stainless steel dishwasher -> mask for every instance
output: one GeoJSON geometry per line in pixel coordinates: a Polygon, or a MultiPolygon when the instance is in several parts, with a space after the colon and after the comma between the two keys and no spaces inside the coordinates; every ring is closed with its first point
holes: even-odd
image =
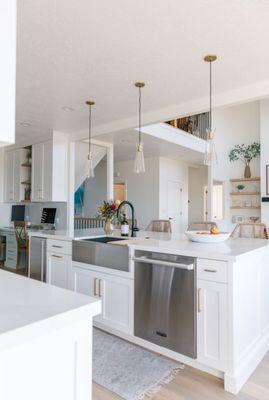
{"type": "Polygon", "coordinates": [[[197,317],[196,262],[195,258],[166,254],[138,251],[136,251],[134,256],[135,268],[135,284],[134,335],[156,344],[193,358],[197,358],[197,317]]]}

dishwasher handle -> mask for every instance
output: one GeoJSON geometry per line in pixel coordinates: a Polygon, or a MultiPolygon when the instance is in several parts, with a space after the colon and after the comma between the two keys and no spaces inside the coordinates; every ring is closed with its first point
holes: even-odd
{"type": "Polygon", "coordinates": [[[142,256],[143,257],[132,257],[133,261],[136,261],[148,264],[153,264],[157,265],[168,266],[186,270],[191,271],[195,270],[194,269],[194,264],[188,264],[180,263],[169,261],[159,260],[147,258],[142,256]]]}

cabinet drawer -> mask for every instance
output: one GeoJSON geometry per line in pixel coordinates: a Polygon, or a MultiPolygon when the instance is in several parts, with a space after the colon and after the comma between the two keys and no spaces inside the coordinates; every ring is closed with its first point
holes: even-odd
{"type": "Polygon", "coordinates": [[[48,239],[47,242],[47,249],[49,252],[56,253],[71,255],[72,253],[72,242],[70,241],[56,240],[48,239]]]}
{"type": "Polygon", "coordinates": [[[199,279],[217,282],[227,283],[228,279],[227,263],[223,261],[212,260],[206,259],[198,259],[197,262],[197,278],[199,279]]]}

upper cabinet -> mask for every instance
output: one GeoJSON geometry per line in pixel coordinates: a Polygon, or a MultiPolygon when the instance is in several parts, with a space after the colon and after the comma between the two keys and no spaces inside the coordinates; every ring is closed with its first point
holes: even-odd
{"type": "Polygon", "coordinates": [[[33,201],[38,202],[61,201],[67,201],[68,195],[68,178],[67,174],[68,170],[68,137],[64,134],[54,132],[52,140],[26,147],[21,149],[6,151],[5,156],[5,202],[33,201]]]}
{"type": "Polygon", "coordinates": [[[38,144],[32,146],[32,201],[67,201],[68,193],[67,188],[67,181],[68,161],[67,157],[68,153],[68,142],[66,136],[59,133],[60,134],[55,134],[53,140],[38,144]]]}
{"type": "Polygon", "coordinates": [[[5,157],[5,193],[4,197],[6,202],[17,202],[25,200],[31,184],[31,172],[30,168],[24,167],[29,165],[27,165],[27,156],[29,152],[29,148],[16,149],[18,150],[7,151],[5,157]]]}

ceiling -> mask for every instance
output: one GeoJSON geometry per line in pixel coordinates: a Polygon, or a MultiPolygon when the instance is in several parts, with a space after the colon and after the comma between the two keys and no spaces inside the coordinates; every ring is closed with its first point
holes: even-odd
{"type": "MultiPolygon", "coordinates": [[[[75,133],[87,128],[88,116],[84,101],[91,96],[97,101],[93,111],[93,128],[104,125],[107,131],[118,121],[126,120],[137,116],[137,89],[132,86],[135,81],[143,80],[147,83],[143,93],[143,113],[176,107],[179,116],[181,111],[180,105],[208,95],[208,66],[203,61],[203,55],[209,52],[218,53],[219,59],[214,66],[214,94],[269,80],[269,54],[267,50],[269,33],[269,0],[228,0],[224,1],[208,0],[119,0],[115,1],[101,0],[18,0],[17,108],[16,142],[36,141],[50,136],[53,129],[75,133]],[[63,111],[64,106],[71,107],[75,111],[63,111]]],[[[165,119],[166,115],[164,110],[160,115],[165,119]]]]}
{"type": "MultiPolygon", "coordinates": [[[[203,153],[183,147],[147,134],[143,134],[142,137],[144,148],[144,155],[146,158],[151,157],[165,157],[185,161],[191,164],[203,165],[204,155],[203,153]]],[[[114,157],[115,161],[121,161],[134,160],[136,148],[137,146],[138,136],[137,132],[132,129],[115,133],[110,133],[100,136],[100,139],[105,142],[109,142],[114,144],[114,157]]]]}

